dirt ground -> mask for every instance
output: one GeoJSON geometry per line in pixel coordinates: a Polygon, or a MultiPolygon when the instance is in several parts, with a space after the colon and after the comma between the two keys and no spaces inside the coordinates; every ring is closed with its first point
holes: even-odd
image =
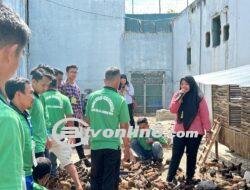
{"type": "MultiPolygon", "coordinates": [[[[156,117],[152,116],[147,116],[148,119],[150,127],[156,130],[161,132],[167,139],[172,138],[172,129],[174,124],[174,120],[158,121],[156,121],[156,117]]],[[[164,148],[164,156],[163,165],[166,161],[171,159],[172,151],[171,142],[169,147],[164,148]]],[[[160,177],[164,182],[166,179],[167,174],[169,165],[165,165],[164,168],[161,169],[162,173],[162,174],[160,177]]],[[[183,170],[183,171],[185,175],[186,167],[186,156],[184,152],[184,154],[179,167],[183,170]]],[[[197,167],[195,177],[199,179],[203,178],[205,176],[201,177],[200,171],[199,173],[200,168],[197,167]]],[[[75,150],[72,158],[73,161],[76,162],[79,160],[77,155],[75,150]]],[[[85,154],[88,156],[90,156],[90,151],[89,149],[85,149],[85,154]]],[[[200,148],[201,150],[205,140],[205,138],[203,138],[200,148]]],[[[135,119],[136,121],[138,117],[135,117],[135,119]]],[[[248,162],[249,164],[249,160],[245,162],[248,162]]],[[[233,162],[236,164],[237,164],[237,162],[233,162]]],[[[210,158],[207,160],[211,160],[210,158]]],[[[135,189],[137,188],[133,188],[131,189],[135,189]]]]}

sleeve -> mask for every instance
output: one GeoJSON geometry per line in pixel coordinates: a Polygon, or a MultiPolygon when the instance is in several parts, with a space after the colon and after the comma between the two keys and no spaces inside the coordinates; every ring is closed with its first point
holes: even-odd
{"type": "Polygon", "coordinates": [[[44,116],[46,122],[49,118],[48,110],[46,104],[44,95],[42,95],[38,98],[41,100],[43,106],[44,112],[44,116]]]}
{"type": "Polygon", "coordinates": [[[73,111],[69,98],[65,96],[64,99],[63,103],[64,101],[64,114],[67,116],[73,115],[73,111]]]}
{"type": "Polygon", "coordinates": [[[204,131],[208,131],[211,130],[211,123],[209,117],[209,113],[207,104],[205,98],[203,98],[200,103],[199,108],[199,112],[203,128],[206,130],[204,131]]]}
{"type": "Polygon", "coordinates": [[[124,123],[129,122],[130,118],[128,108],[128,106],[125,100],[126,99],[123,99],[121,105],[119,116],[119,121],[120,123],[124,123]]]}
{"type": "Polygon", "coordinates": [[[178,95],[178,92],[174,94],[171,101],[169,108],[170,112],[173,113],[177,113],[179,108],[181,104],[177,99],[178,95]]]}
{"type": "Polygon", "coordinates": [[[134,88],[131,82],[129,85],[129,89],[128,93],[130,96],[134,96],[134,88]]]}
{"type": "Polygon", "coordinates": [[[90,108],[91,104],[90,106],[91,96],[88,97],[90,98],[88,98],[85,112],[85,115],[89,120],[90,116],[90,108]]]}
{"type": "Polygon", "coordinates": [[[46,125],[46,127],[49,127],[50,126],[49,117],[48,109],[46,105],[45,96],[43,95],[41,95],[40,98],[41,101],[44,109],[44,117],[46,125]]]}

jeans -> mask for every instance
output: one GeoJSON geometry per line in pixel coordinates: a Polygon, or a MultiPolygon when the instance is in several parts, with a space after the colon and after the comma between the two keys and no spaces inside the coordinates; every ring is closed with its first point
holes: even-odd
{"type": "Polygon", "coordinates": [[[144,160],[151,159],[158,160],[162,160],[163,158],[163,150],[162,146],[160,142],[156,141],[152,144],[152,150],[145,150],[140,144],[138,140],[134,139],[131,143],[131,147],[140,158],[140,159],[144,160]]]}
{"type": "Polygon", "coordinates": [[[128,107],[130,119],[130,126],[131,126],[135,127],[134,114],[134,109],[133,102],[132,104],[128,104],[128,107]]]}
{"type": "Polygon", "coordinates": [[[33,177],[31,176],[27,176],[25,177],[26,185],[26,190],[33,190],[33,182],[34,184],[33,177]]]}

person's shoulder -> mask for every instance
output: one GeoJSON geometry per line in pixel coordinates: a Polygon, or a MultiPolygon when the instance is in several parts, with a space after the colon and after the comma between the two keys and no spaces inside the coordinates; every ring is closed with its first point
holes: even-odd
{"type": "Polygon", "coordinates": [[[43,98],[49,95],[50,93],[49,89],[48,91],[46,91],[40,95],[40,98],[43,98]]]}
{"type": "Polygon", "coordinates": [[[57,95],[61,97],[64,101],[69,101],[70,103],[70,101],[69,97],[65,95],[58,91],[57,90],[57,95]]]}
{"type": "Polygon", "coordinates": [[[9,123],[7,124],[14,123],[19,124],[20,120],[19,114],[13,109],[4,103],[2,102],[0,102],[0,108],[1,112],[0,113],[0,117],[1,123],[9,123]]]}

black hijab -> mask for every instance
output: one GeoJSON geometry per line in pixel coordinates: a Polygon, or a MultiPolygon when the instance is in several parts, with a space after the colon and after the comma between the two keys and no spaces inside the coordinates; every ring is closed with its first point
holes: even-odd
{"type": "MultiPolygon", "coordinates": [[[[125,79],[126,81],[125,86],[126,84],[129,88],[129,83],[126,75],[125,74],[121,74],[121,79],[125,79]]],[[[118,90],[121,90],[122,86],[122,84],[120,82],[118,90]]]]}
{"type": "Polygon", "coordinates": [[[181,83],[182,81],[186,81],[189,84],[190,88],[189,92],[186,93],[183,98],[182,101],[181,105],[178,111],[177,120],[178,123],[183,123],[183,125],[186,132],[190,127],[198,112],[199,106],[199,104],[203,97],[204,96],[193,77],[191,76],[186,76],[180,80],[180,89],[181,87],[181,83]]]}

